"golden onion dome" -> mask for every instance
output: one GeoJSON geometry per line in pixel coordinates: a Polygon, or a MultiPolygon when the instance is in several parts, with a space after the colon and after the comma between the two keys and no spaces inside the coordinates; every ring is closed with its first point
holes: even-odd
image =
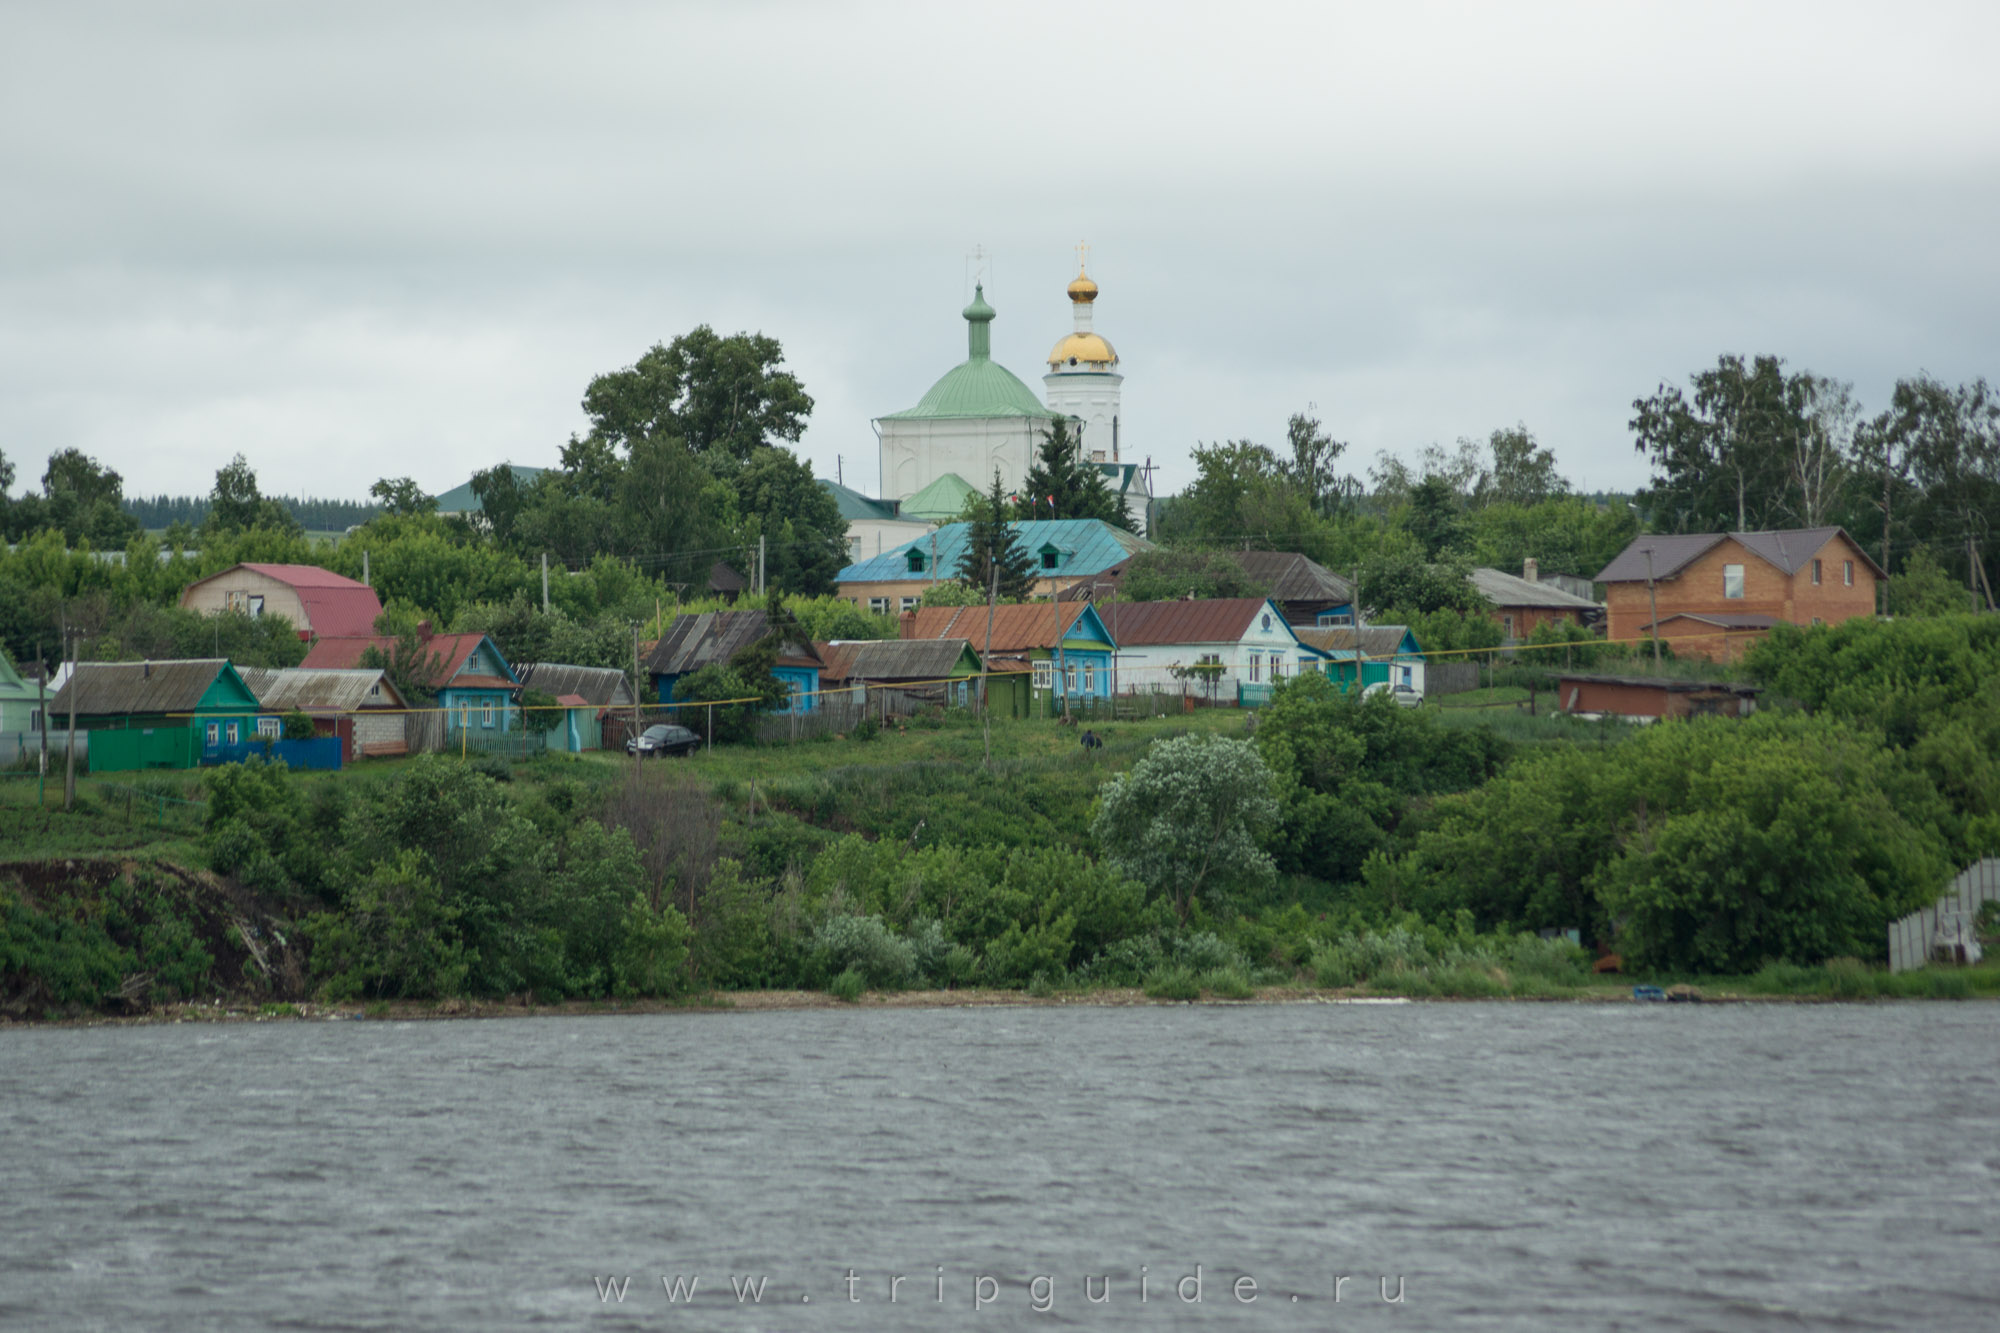
{"type": "Polygon", "coordinates": [[[1084,273],[1080,272],[1077,278],[1068,285],[1067,292],[1071,300],[1076,303],[1093,303],[1099,292],[1097,284],[1084,273]]]}
{"type": "Polygon", "coordinates": [[[1070,333],[1059,341],[1048,356],[1048,363],[1052,370],[1089,367],[1095,370],[1117,365],[1117,355],[1106,339],[1096,333],[1070,333]]]}

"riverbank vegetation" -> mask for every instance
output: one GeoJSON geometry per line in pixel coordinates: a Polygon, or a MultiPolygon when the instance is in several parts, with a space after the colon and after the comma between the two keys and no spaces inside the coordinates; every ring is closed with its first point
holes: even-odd
{"type": "Polygon", "coordinates": [[[74,814],[37,806],[32,776],[0,782],[0,1003],[20,1015],[172,1002],[213,990],[272,1001],[676,997],[709,992],[994,987],[1053,994],[1117,986],[1163,999],[1236,998],[1277,986],[1405,996],[1582,997],[1643,980],[1837,998],[1993,994],[1994,969],[1890,975],[1881,969],[1886,923],[1934,899],[1954,869],[2000,846],[2000,625],[1969,617],[1776,633],[1750,662],[1772,691],[1800,701],[1744,720],[1708,719],[1515,740],[1435,711],[1354,699],[1307,675],[1281,687],[1253,733],[1233,709],[1104,725],[1098,750],[1057,724],[930,716],[873,733],[784,746],[737,745],[641,765],[607,753],[506,764],[436,755],[315,774],[252,763],[189,774],[85,778],[74,814]],[[1612,953],[1623,972],[1594,973],[1612,953]]]}

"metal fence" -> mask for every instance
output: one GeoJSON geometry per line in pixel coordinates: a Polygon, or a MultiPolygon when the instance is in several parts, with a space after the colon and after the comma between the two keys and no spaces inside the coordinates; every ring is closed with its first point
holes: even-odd
{"type": "Polygon", "coordinates": [[[1937,903],[1890,923],[1888,937],[1891,972],[1900,972],[1920,968],[1933,960],[1938,949],[1952,950],[1955,941],[1971,938],[1977,915],[1985,902],[2000,900],[2000,858],[1986,858],[1962,871],[1937,903]]]}
{"type": "MultiPolygon", "coordinates": [[[[0,767],[37,765],[41,753],[42,737],[40,731],[24,730],[0,731],[0,767]]],[[[47,736],[49,757],[52,763],[60,761],[65,752],[67,731],[52,729],[47,736]]],[[[79,730],[76,737],[79,762],[87,762],[89,750],[89,732],[79,730]]]]}

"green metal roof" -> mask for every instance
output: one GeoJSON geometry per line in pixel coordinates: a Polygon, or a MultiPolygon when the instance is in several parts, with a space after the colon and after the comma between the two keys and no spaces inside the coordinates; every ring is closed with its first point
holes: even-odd
{"type": "Polygon", "coordinates": [[[978,287],[973,301],[962,313],[968,324],[968,359],[938,380],[915,407],[886,416],[878,420],[1011,417],[1051,419],[1058,415],[1046,407],[1026,384],[990,358],[990,323],[996,313],[983,297],[983,287],[978,287]]]}
{"type": "MultiPolygon", "coordinates": [[[[437,496],[437,511],[441,514],[464,513],[476,513],[481,511],[481,504],[469,480],[437,496]]],[[[524,487],[531,484],[546,468],[509,464],[515,477],[517,484],[524,487]]]]}
{"type": "Polygon", "coordinates": [[[978,490],[956,474],[947,472],[900,504],[900,516],[922,522],[942,522],[954,519],[962,512],[967,498],[978,495],[978,490]]]}
{"type": "Polygon", "coordinates": [[[825,479],[819,479],[818,484],[832,495],[836,502],[840,516],[846,520],[893,520],[899,517],[898,506],[894,501],[872,499],[839,483],[825,479]]]}

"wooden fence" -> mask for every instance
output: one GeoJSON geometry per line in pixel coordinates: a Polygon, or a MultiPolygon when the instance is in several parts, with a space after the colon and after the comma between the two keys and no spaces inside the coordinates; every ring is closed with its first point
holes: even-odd
{"type": "Polygon", "coordinates": [[[1480,688],[1480,667],[1475,661],[1462,660],[1447,662],[1427,662],[1424,674],[1424,692],[1428,695],[1445,695],[1465,692],[1480,688]]]}
{"type": "Polygon", "coordinates": [[[1943,937],[1946,941],[1971,937],[1979,910],[1988,901],[2000,900],[2000,858],[1986,858],[1963,870],[1937,903],[1890,923],[1888,935],[1891,972],[1900,972],[1920,968],[1932,960],[1933,951],[1943,937]]]}

